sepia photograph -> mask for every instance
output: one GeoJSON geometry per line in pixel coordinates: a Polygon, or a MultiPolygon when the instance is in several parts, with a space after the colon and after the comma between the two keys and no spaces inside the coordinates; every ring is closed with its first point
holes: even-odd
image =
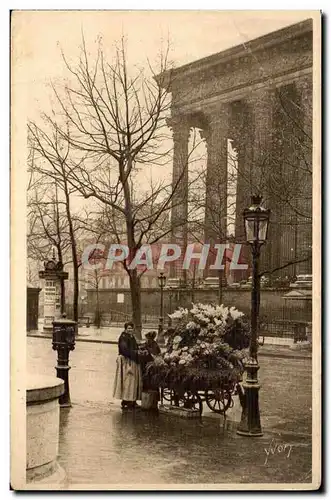
{"type": "Polygon", "coordinates": [[[319,490],[321,483],[321,111],[321,11],[296,10],[12,10],[11,15],[11,437],[10,471],[11,490],[22,490],[141,490],[319,490]]]}

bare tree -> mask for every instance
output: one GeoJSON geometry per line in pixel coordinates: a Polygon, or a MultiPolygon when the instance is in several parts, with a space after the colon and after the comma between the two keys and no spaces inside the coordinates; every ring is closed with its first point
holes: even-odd
{"type": "MultiPolygon", "coordinates": [[[[84,40],[79,64],[72,67],[64,57],[64,61],[73,81],[65,86],[63,95],[54,85],[53,88],[60,111],[56,120],[55,115],[44,117],[56,140],[51,140],[35,123],[29,126],[37,140],[39,151],[51,161],[55,178],[60,178],[70,203],[70,189],[76,190],[86,199],[92,198],[102,206],[107,206],[113,220],[120,221],[121,229],[115,233],[118,238],[122,237],[129,248],[131,262],[144,243],[155,243],[170,234],[170,227],[164,227],[162,222],[170,212],[176,190],[185,173],[185,167],[174,185],[169,181],[156,181],[144,192],[138,184],[138,175],[151,169],[161,168],[170,160],[170,149],[166,147],[168,138],[165,120],[169,113],[168,85],[164,89],[153,77],[157,76],[149,64],[150,79],[140,70],[136,76],[130,77],[127,66],[127,57],[123,39],[112,64],[106,62],[100,45],[95,63],[90,61],[84,40]],[[59,139],[65,144],[64,152],[57,146],[59,139]],[[125,226],[125,235],[122,231],[122,220],[125,226]]],[[[139,271],[128,262],[123,262],[129,277],[133,317],[137,331],[141,332],[141,311],[140,280],[139,271]]],[[[157,74],[163,74],[168,67],[168,52],[160,57],[157,74]]]]}
{"type": "Polygon", "coordinates": [[[99,292],[101,279],[103,278],[104,274],[102,270],[97,268],[92,270],[85,273],[84,281],[87,286],[95,291],[96,300],[96,304],[94,314],[94,325],[98,328],[100,328],[102,319],[102,315],[100,307],[100,296],[99,292]]]}
{"type": "MultiPolygon", "coordinates": [[[[73,269],[74,292],[73,297],[73,320],[78,322],[79,271],[80,263],[78,254],[77,241],[79,232],[82,228],[79,218],[75,216],[72,207],[72,196],[76,191],[68,181],[70,170],[67,161],[70,151],[70,144],[62,140],[57,131],[52,126],[48,132],[47,128],[48,120],[44,117],[46,126],[43,130],[35,123],[29,121],[28,126],[29,145],[33,152],[32,156],[33,160],[29,165],[30,179],[29,190],[33,192],[28,203],[31,210],[28,218],[30,224],[28,238],[30,249],[34,244],[34,249],[45,251],[51,245],[56,245],[60,265],[64,265],[64,252],[70,248],[73,269]],[[41,238],[44,242],[44,246],[40,247],[41,238]],[[39,233],[35,231],[37,223],[39,233]],[[39,199],[42,192],[43,200],[39,199]]],[[[64,309],[64,284],[62,281],[61,286],[61,309],[64,309]]]]}
{"type": "MultiPolygon", "coordinates": [[[[68,250],[70,249],[70,239],[68,233],[68,225],[63,203],[59,200],[58,193],[58,188],[54,182],[50,185],[39,178],[39,182],[35,182],[28,192],[28,215],[27,220],[28,224],[27,241],[28,258],[35,262],[46,261],[49,257],[53,248],[56,248],[59,265],[63,268],[68,250]]],[[[65,309],[65,294],[64,281],[61,279],[61,290],[60,294],[61,306],[61,314],[65,309]]]]}

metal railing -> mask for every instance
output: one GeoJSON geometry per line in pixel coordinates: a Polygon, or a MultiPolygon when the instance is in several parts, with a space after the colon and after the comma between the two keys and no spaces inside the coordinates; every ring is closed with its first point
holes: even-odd
{"type": "Polygon", "coordinates": [[[307,329],[310,323],[306,321],[286,320],[280,319],[269,322],[260,322],[260,335],[266,337],[273,337],[294,339],[294,343],[303,340],[307,340],[307,329]]]}
{"type": "MultiPolygon", "coordinates": [[[[308,313],[304,315],[305,320],[302,320],[302,309],[275,308],[272,303],[260,311],[260,336],[277,338],[292,339],[296,342],[307,338],[307,331],[311,322],[308,313]]],[[[130,304],[121,304],[122,311],[102,305],[101,314],[101,327],[122,327],[126,321],[132,320],[132,313],[130,304]]],[[[154,329],[157,328],[159,320],[159,308],[153,304],[143,303],[142,324],[154,329]]],[[[165,307],[164,322],[166,328],[168,323],[168,314],[172,312],[177,307],[173,303],[173,308],[165,307]]],[[[90,317],[90,325],[94,323],[95,316],[92,312],[86,313],[80,316],[90,317]]],[[[69,303],[66,307],[67,317],[70,318],[71,308],[69,303]]],[[[249,316],[250,312],[249,307],[249,303],[243,312],[249,316]]]]}

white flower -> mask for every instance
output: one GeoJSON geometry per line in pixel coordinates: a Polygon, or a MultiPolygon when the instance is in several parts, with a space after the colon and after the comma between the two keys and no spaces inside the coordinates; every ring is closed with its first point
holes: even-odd
{"type": "Polygon", "coordinates": [[[173,344],[179,344],[181,342],[182,338],[182,337],[178,335],[176,336],[175,336],[173,340],[173,344]]]}
{"type": "Polygon", "coordinates": [[[243,313],[239,311],[233,306],[232,306],[229,311],[229,313],[234,320],[239,318],[243,316],[243,313]]]}
{"type": "Polygon", "coordinates": [[[186,360],[182,359],[179,361],[180,366],[181,365],[185,365],[186,364],[186,360]]]}
{"type": "Polygon", "coordinates": [[[188,309],[180,308],[174,312],[174,313],[167,315],[173,319],[179,319],[183,318],[183,317],[188,315],[188,309]]]}
{"type": "Polygon", "coordinates": [[[176,311],[173,313],[168,315],[170,318],[175,319],[180,319],[182,317],[182,313],[180,311],[176,311]]]}
{"type": "Polygon", "coordinates": [[[186,328],[187,329],[191,329],[196,328],[197,325],[196,324],[194,321],[191,321],[187,323],[186,328]]]}

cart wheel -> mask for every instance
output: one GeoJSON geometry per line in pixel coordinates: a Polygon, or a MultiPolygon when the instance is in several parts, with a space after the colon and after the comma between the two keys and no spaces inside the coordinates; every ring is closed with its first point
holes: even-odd
{"type": "Polygon", "coordinates": [[[161,391],[161,400],[163,404],[163,400],[168,402],[170,403],[173,401],[174,397],[174,391],[171,389],[166,388],[162,388],[161,391]]]}
{"type": "Polygon", "coordinates": [[[178,406],[184,408],[196,410],[198,410],[201,416],[202,413],[203,407],[202,401],[198,393],[188,391],[181,394],[180,394],[178,402],[178,406]]]}
{"type": "Polygon", "coordinates": [[[233,404],[232,399],[231,392],[227,390],[214,390],[212,391],[206,391],[205,396],[206,401],[207,405],[212,411],[220,414],[224,414],[231,406],[233,404]]]}

